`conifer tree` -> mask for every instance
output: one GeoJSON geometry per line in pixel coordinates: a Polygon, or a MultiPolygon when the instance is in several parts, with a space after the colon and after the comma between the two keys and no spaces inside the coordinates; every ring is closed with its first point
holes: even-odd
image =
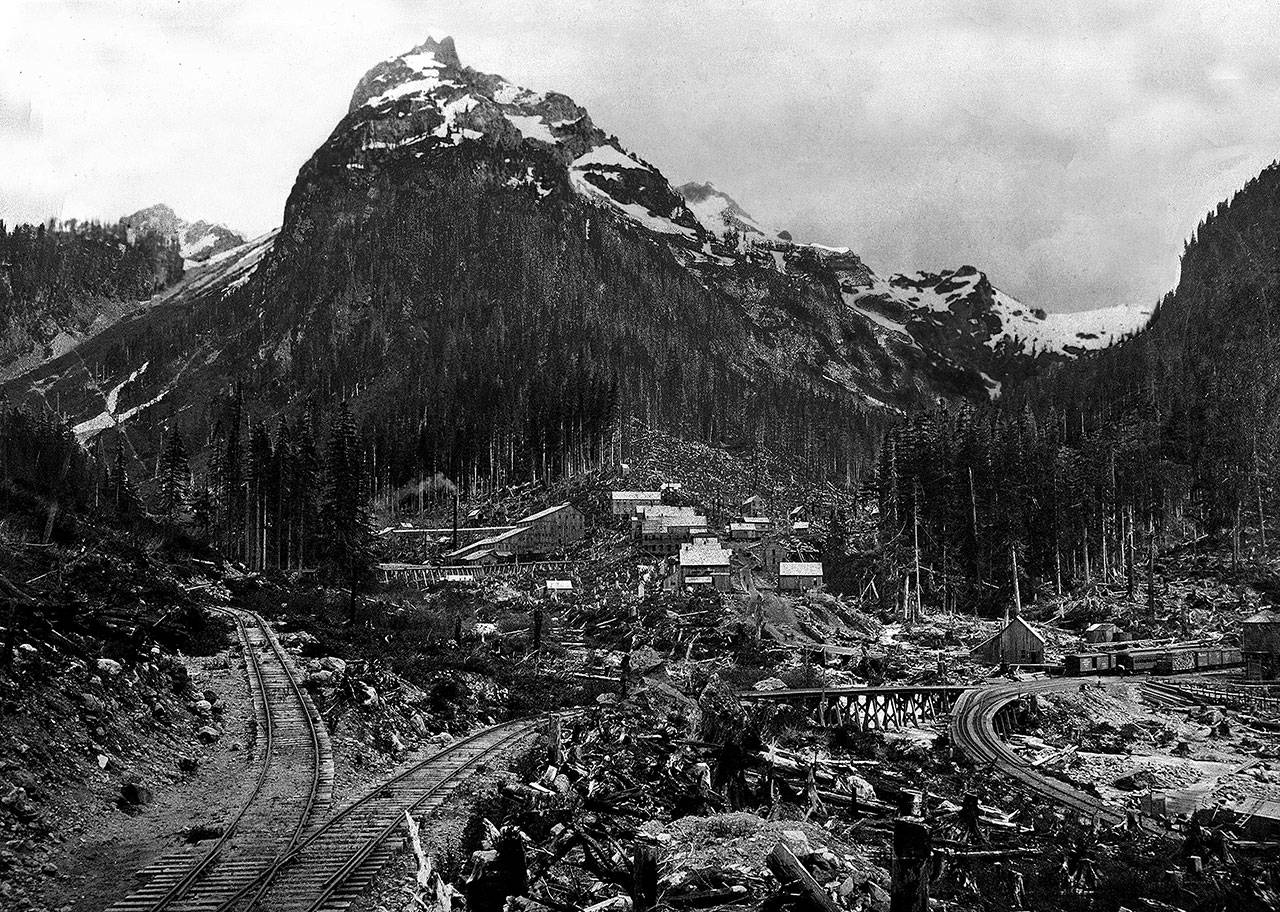
{"type": "Polygon", "coordinates": [[[325,462],[325,481],[321,517],[324,552],[328,573],[333,578],[345,582],[349,588],[348,622],[355,622],[358,591],[371,580],[373,565],[372,531],[367,510],[359,443],[353,419],[344,401],[333,421],[325,462]]]}
{"type": "Polygon", "coordinates": [[[174,425],[165,437],[163,448],[160,456],[158,486],[160,515],[171,524],[175,522],[178,516],[187,506],[190,487],[190,472],[187,450],[179,429],[174,425]]]}

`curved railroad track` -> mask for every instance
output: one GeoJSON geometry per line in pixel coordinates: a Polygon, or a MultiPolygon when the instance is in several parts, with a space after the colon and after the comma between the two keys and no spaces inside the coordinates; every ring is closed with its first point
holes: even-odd
{"type": "Polygon", "coordinates": [[[189,850],[171,853],[139,874],[148,878],[144,885],[110,908],[110,912],[150,912],[225,909],[259,873],[297,845],[315,813],[330,801],[333,779],[332,755],[326,729],[289,659],[265,621],[253,612],[220,609],[236,621],[255,711],[257,774],[249,795],[223,827],[220,837],[189,850]]]}
{"type": "MultiPolygon", "coordinates": [[[[998,734],[995,717],[1005,707],[1022,696],[1070,691],[1080,688],[1082,683],[1095,686],[1101,683],[1101,679],[1073,677],[1010,683],[966,690],[953,705],[950,729],[951,741],[976,763],[986,765],[1023,784],[1026,788],[1058,805],[1110,824],[1124,824],[1127,812],[1115,807],[1096,795],[1035,769],[998,734]]],[[[1139,813],[1136,817],[1138,825],[1149,834],[1171,838],[1170,834],[1139,813]]]]}

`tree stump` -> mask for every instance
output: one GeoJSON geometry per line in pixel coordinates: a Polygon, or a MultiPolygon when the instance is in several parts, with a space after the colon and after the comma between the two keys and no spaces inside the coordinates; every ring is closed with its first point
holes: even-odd
{"type": "Polygon", "coordinates": [[[890,912],[927,912],[929,905],[928,862],[932,851],[930,831],[916,818],[899,817],[894,823],[894,832],[890,912]]]}

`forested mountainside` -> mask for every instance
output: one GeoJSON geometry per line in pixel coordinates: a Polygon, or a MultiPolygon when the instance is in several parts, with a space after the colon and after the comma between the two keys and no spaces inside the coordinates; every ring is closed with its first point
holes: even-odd
{"type": "MultiPolygon", "coordinates": [[[[1000,389],[1014,359],[1039,359],[1006,324],[1021,313],[974,269],[935,278],[926,302],[921,278],[881,280],[850,250],[798,243],[764,227],[711,185],[686,185],[678,193],[654,166],[626,150],[565,95],[532,91],[463,66],[448,38],[379,63],[358,84],[347,114],[299,173],[276,240],[229,250],[208,261],[223,277],[205,279],[6,386],[10,396],[58,402],[83,440],[125,432],[132,456],[153,466],[162,427],[176,421],[197,452],[226,450],[231,399],[248,424],[305,420],[320,434],[340,401],[347,400],[367,442],[371,475],[380,494],[443,472],[471,487],[575,471],[616,450],[614,417],[635,415],[652,426],[730,447],[765,446],[793,455],[814,473],[850,481],[862,475],[889,423],[940,398],[983,401],[1000,389]]],[[[172,212],[139,213],[159,226],[172,212]]]]}
{"type": "Polygon", "coordinates": [[[10,375],[29,363],[64,352],[97,321],[115,320],[124,310],[182,277],[184,264],[176,244],[154,232],[127,233],[123,227],[92,222],[52,222],[37,225],[23,224],[9,228],[0,221],[0,377],[10,375]]]}
{"type": "Polygon", "coordinates": [[[1022,591],[1100,576],[1121,567],[1128,576],[1168,545],[1221,532],[1238,559],[1247,525],[1263,546],[1280,501],[1275,478],[1280,427],[1280,365],[1274,326],[1280,315],[1280,167],[1272,165],[1209,215],[1185,247],[1178,286],[1162,300],[1147,329],[1088,358],[1061,364],[1013,389],[995,405],[975,411],[946,410],[914,416],[888,436],[881,458],[880,486],[885,569],[907,575],[914,564],[913,531],[925,566],[940,567],[953,599],[971,599],[989,588],[991,601],[1008,603],[1016,564],[1022,591]]]}

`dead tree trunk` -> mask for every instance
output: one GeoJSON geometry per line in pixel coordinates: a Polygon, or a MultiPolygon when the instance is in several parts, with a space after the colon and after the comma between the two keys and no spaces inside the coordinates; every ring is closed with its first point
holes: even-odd
{"type": "Polygon", "coordinates": [[[920,821],[910,818],[898,818],[894,823],[893,855],[890,912],[927,912],[929,905],[928,863],[932,849],[930,832],[920,821]]]}

